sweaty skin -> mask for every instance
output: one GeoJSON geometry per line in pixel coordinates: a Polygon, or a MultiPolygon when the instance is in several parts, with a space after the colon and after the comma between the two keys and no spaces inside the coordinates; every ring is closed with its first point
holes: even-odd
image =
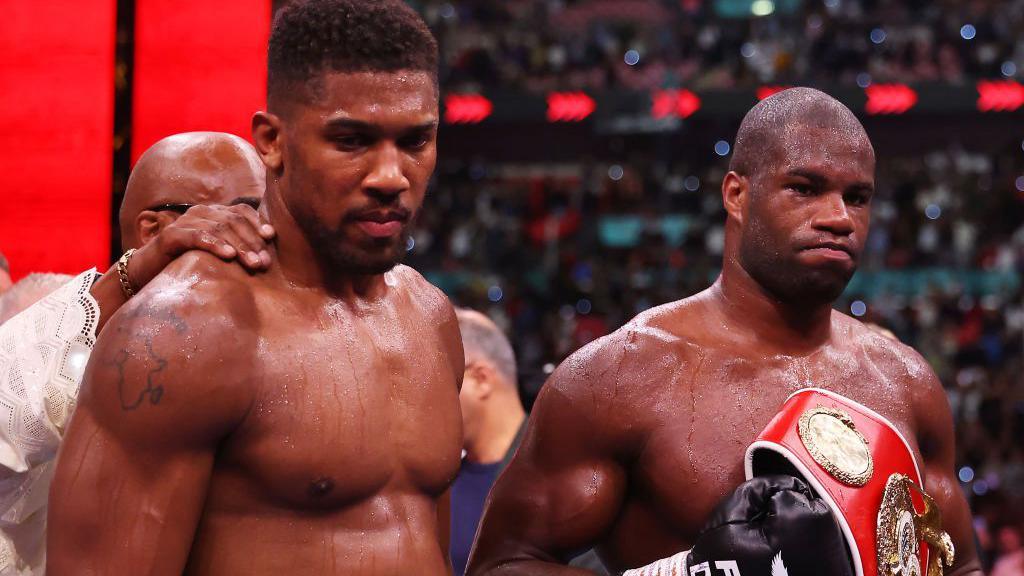
{"type": "Polygon", "coordinates": [[[954,476],[954,438],[948,401],[934,373],[914,350],[829,307],[852,274],[867,236],[875,161],[870,143],[851,112],[818,91],[800,90],[781,93],[759,105],[737,142],[747,136],[747,156],[737,159],[721,186],[727,213],[725,256],[721,278],[703,293],[644,312],[621,329],[581,349],[565,361],[549,379],[535,405],[523,445],[491,493],[468,572],[474,575],[588,574],[563,564],[582,550],[595,545],[610,569],[619,570],[641,566],[690,548],[715,504],[743,481],[743,452],[791,393],[806,386],[830,389],[858,401],[891,420],[908,440],[926,476],[926,490],[941,507],[944,527],[956,543],[956,566],[949,574],[981,573],[974,548],[968,507],[954,476]],[[784,114],[783,125],[770,128],[755,113],[784,114]]]}
{"type": "Polygon", "coordinates": [[[314,574],[323,575],[448,574],[438,503],[459,468],[461,441],[458,389],[463,372],[463,353],[456,319],[448,299],[413,270],[400,265],[384,273],[402,252],[410,220],[422,202],[435,161],[437,94],[428,73],[400,72],[324,73],[322,96],[297,104],[282,117],[260,112],[254,121],[254,137],[268,171],[268,188],[261,212],[278,232],[271,267],[255,277],[208,254],[190,253],[174,262],[113,318],[98,342],[61,456],[52,491],[48,569],[50,574],[314,574]],[[406,214],[401,233],[366,222],[383,214],[406,214]]]}

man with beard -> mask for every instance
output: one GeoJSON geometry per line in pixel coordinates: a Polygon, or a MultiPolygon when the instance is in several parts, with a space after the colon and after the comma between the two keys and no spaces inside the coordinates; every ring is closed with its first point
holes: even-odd
{"type": "Polygon", "coordinates": [[[444,295],[411,269],[397,265],[406,250],[409,226],[421,204],[435,163],[438,116],[437,45],[423,21],[400,0],[307,0],[288,4],[276,16],[269,44],[268,111],[255,114],[252,137],[267,169],[267,188],[260,211],[277,233],[270,270],[254,277],[207,254],[190,254],[176,261],[123,308],[101,335],[86,373],[81,399],[63,447],[51,494],[49,574],[448,574],[438,502],[458,470],[461,440],[458,389],[464,366],[456,315],[444,295]]]}
{"type": "MultiPolygon", "coordinates": [[[[583,348],[564,362],[549,379],[536,403],[522,447],[492,490],[468,571],[472,575],[511,575],[586,574],[564,564],[576,551],[596,545],[607,566],[620,570],[648,565],[701,543],[701,530],[720,501],[744,481],[744,451],[792,392],[813,386],[838,393],[867,406],[891,421],[906,439],[926,478],[925,489],[936,501],[957,551],[953,574],[978,573],[969,511],[954,475],[954,438],[949,407],[942,387],[924,360],[913,350],[830,308],[853,274],[867,237],[876,157],[862,125],[846,107],[815,89],[790,89],[759,102],[743,119],[722,193],[727,215],[723,271],[713,286],[695,296],[646,311],[618,331],[583,348]]],[[[638,571],[644,574],[684,574],[684,562],[668,562],[638,571]]],[[[724,562],[690,567],[688,574],[737,574],[724,562]]],[[[800,549],[806,554],[817,553],[816,534],[807,533],[800,549]]],[[[738,551],[749,544],[734,541],[725,548],[738,551]]]]}

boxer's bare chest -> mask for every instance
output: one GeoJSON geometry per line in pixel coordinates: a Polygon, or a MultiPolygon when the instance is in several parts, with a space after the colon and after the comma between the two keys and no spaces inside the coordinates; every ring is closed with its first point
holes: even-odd
{"type": "Polygon", "coordinates": [[[260,341],[254,375],[259,380],[258,393],[248,418],[226,447],[225,455],[244,475],[251,488],[284,507],[326,510],[345,508],[385,493],[412,493],[435,497],[444,491],[458,470],[461,436],[456,367],[438,332],[437,322],[407,302],[358,310],[341,303],[290,308],[283,306],[265,313],[264,324],[272,324],[260,341]]]}
{"type": "MultiPolygon", "coordinates": [[[[768,356],[744,356],[735,349],[706,348],[688,380],[692,385],[665,387],[659,406],[671,405],[677,408],[655,415],[650,424],[650,435],[631,470],[631,502],[636,516],[659,528],[644,536],[649,549],[659,538],[665,551],[690,545],[718,500],[743,481],[743,458],[745,450],[776,413],[788,396],[799,389],[813,387],[835,391],[869,406],[896,423],[917,451],[906,385],[895,368],[879,361],[878,356],[859,346],[842,344],[828,347],[806,357],[768,356]]],[[[632,546],[627,538],[619,541],[620,556],[632,546]]]]}

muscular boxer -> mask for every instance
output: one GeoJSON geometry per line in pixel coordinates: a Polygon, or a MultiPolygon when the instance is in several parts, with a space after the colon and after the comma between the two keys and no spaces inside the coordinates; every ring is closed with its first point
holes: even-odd
{"type": "MultiPolygon", "coordinates": [[[[717,281],[703,293],[644,312],[618,331],[583,348],[563,363],[550,378],[536,403],[524,443],[492,491],[470,565],[471,575],[584,574],[563,564],[575,551],[597,544],[607,565],[620,570],[642,566],[692,547],[715,506],[744,480],[744,451],[791,393],[805,387],[825,388],[854,399],[890,419],[905,436],[926,477],[926,490],[938,503],[957,550],[954,575],[980,571],[973,545],[969,511],[954,475],[954,440],[951,416],[943,388],[925,361],[913,351],[830,308],[853,274],[867,236],[876,158],[863,127],[849,110],[825,94],[811,89],[790,89],[762,101],[744,117],[721,191],[727,215],[723,270],[717,281]]],[[[807,553],[814,552],[815,531],[805,535],[807,553]]]]}
{"type": "MultiPolygon", "coordinates": [[[[93,269],[74,278],[50,274],[30,274],[0,298],[0,417],[0,575],[44,572],[46,495],[53,473],[53,461],[79,390],[83,368],[97,333],[124,303],[128,296],[116,265],[97,280],[93,269]]],[[[205,132],[176,135],[159,141],[142,155],[131,175],[120,214],[123,248],[137,249],[123,267],[128,290],[139,290],[169,262],[190,249],[205,249],[227,260],[237,259],[255,271],[268,265],[260,255],[274,229],[265,229],[251,206],[262,198],[265,174],[255,148],[240,138],[223,133],[205,132]]]]}
{"type": "Polygon", "coordinates": [[[398,266],[435,163],[438,104],[436,43],[420,18],[400,0],[309,0],[287,4],[276,17],[270,38],[268,108],[254,117],[253,136],[267,169],[267,190],[260,210],[277,231],[270,270],[254,277],[205,253],[181,257],[127,304],[100,336],[86,374],[81,399],[61,454],[51,497],[49,568],[51,574],[249,574],[443,575],[449,573],[437,504],[458,470],[461,444],[458,386],[463,372],[463,355],[456,317],[446,297],[410,268],[398,266]]]}

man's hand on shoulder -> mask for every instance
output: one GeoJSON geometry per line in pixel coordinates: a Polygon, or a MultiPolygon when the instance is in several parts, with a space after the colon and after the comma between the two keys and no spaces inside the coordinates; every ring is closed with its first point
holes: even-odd
{"type": "Polygon", "coordinates": [[[211,205],[199,205],[191,207],[187,212],[160,232],[151,242],[138,249],[128,266],[128,276],[134,288],[139,289],[146,284],[176,258],[190,250],[200,250],[208,252],[226,261],[237,260],[245,268],[254,272],[264,270],[271,265],[271,255],[266,249],[268,242],[274,238],[275,232],[271,225],[262,221],[258,213],[248,205],[241,204],[233,206],[211,205]]]}
{"type": "MultiPolygon", "coordinates": [[[[276,234],[272,226],[262,221],[258,213],[249,205],[241,204],[236,206],[202,205],[193,206],[183,215],[165,228],[149,242],[136,250],[127,263],[126,270],[128,282],[133,292],[138,292],[174,261],[188,251],[204,251],[226,261],[237,260],[247,271],[256,272],[267,269],[271,263],[270,253],[266,250],[267,244],[276,234]]],[[[116,264],[94,283],[90,292],[99,305],[100,313],[97,331],[102,331],[107,322],[128,299],[116,264]]]]}

